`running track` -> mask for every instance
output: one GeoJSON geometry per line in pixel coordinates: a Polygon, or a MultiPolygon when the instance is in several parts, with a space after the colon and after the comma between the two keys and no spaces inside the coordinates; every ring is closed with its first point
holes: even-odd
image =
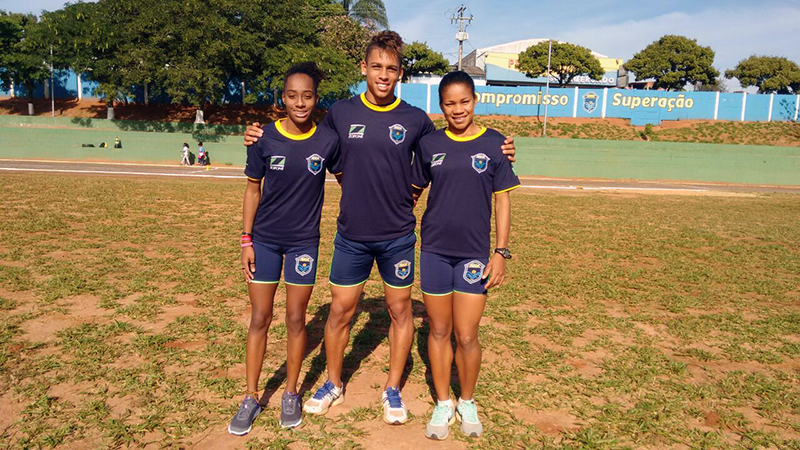
{"type": "MultiPolygon", "coordinates": [[[[162,165],[131,163],[89,162],[79,162],[36,160],[0,159],[0,174],[9,173],[49,173],[90,175],[120,177],[158,177],[224,179],[245,179],[241,167],[213,166],[207,169],[197,166],[162,165]]],[[[522,189],[536,191],[628,191],[670,194],[737,193],[777,193],[800,194],[800,186],[769,186],[714,183],[612,180],[559,179],[527,176],[521,177],[522,189]]],[[[328,181],[335,181],[330,175],[328,181]]]]}

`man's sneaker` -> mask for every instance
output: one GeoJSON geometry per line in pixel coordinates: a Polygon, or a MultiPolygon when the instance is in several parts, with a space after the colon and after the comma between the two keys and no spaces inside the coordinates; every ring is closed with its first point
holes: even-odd
{"type": "Polygon", "coordinates": [[[426,435],[429,439],[442,440],[446,439],[449,433],[449,426],[455,422],[456,418],[452,407],[447,405],[437,404],[433,411],[431,419],[428,423],[426,429],[426,435]]]}
{"type": "Polygon", "coordinates": [[[281,401],[281,406],[280,425],[284,428],[291,428],[299,426],[302,421],[302,408],[300,400],[297,394],[293,393],[283,393],[281,401]]]}
{"type": "Polygon", "coordinates": [[[236,415],[235,415],[228,428],[229,433],[235,435],[245,435],[251,431],[253,423],[260,413],[262,409],[257,400],[247,395],[243,401],[236,415]]]}
{"type": "Polygon", "coordinates": [[[382,399],[384,415],[384,421],[388,424],[396,425],[405,423],[407,420],[407,413],[406,408],[402,401],[401,394],[399,388],[392,388],[390,387],[385,390],[382,395],[382,399]]]}
{"type": "Polygon", "coordinates": [[[313,397],[307,400],[304,405],[303,409],[306,413],[321,415],[326,413],[331,406],[335,406],[344,402],[344,392],[343,387],[337,387],[328,379],[316,392],[313,397]]]}
{"type": "Polygon", "coordinates": [[[465,401],[460,399],[455,410],[458,418],[461,422],[461,432],[470,437],[479,437],[482,433],[483,429],[477,413],[477,407],[474,402],[474,400],[465,401]]]}

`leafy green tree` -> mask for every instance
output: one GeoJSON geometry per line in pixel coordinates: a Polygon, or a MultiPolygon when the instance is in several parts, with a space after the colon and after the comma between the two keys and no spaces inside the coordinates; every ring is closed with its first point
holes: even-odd
{"type": "Polygon", "coordinates": [[[725,72],[726,78],[737,78],[743,87],[752,86],[758,87],[760,93],[771,93],[786,94],[797,93],[800,86],[800,67],[794,62],[784,57],[754,55],[739,62],[735,68],[725,72]]]}
{"type": "Polygon", "coordinates": [[[355,65],[359,63],[365,56],[365,50],[375,31],[364,26],[360,23],[348,16],[339,14],[335,15],[325,16],[320,19],[321,33],[320,32],[321,45],[345,53],[349,59],[355,65]]]}
{"type": "MultiPolygon", "coordinates": [[[[586,75],[595,80],[600,80],[604,74],[602,67],[598,59],[593,56],[590,50],[584,47],[568,43],[552,42],[551,66],[550,73],[558,79],[558,86],[566,86],[577,76],[586,75]]],[[[518,68],[529,77],[534,78],[542,76],[547,73],[549,46],[549,41],[544,41],[530,47],[520,53],[518,68]]]]}
{"type": "Polygon", "coordinates": [[[433,51],[426,43],[416,41],[411,44],[405,46],[404,50],[403,67],[403,81],[407,81],[412,75],[427,73],[442,75],[448,73],[450,69],[450,63],[445,59],[441,53],[433,51]]]}
{"type": "Polygon", "coordinates": [[[32,102],[34,89],[37,82],[42,82],[50,77],[51,71],[47,61],[49,57],[49,49],[44,45],[42,27],[35,15],[0,12],[0,51],[0,79],[4,87],[8,87],[12,82],[21,83],[26,89],[29,101],[32,102]]]}
{"type": "Polygon", "coordinates": [[[388,29],[389,24],[384,3],[382,0],[337,0],[342,6],[348,15],[371,28],[379,28],[388,29]]]}
{"type": "Polygon", "coordinates": [[[625,64],[625,69],[635,74],[638,80],[655,79],[654,87],[658,89],[673,90],[681,90],[688,84],[696,84],[713,85],[720,74],[713,66],[715,52],[709,47],[700,46],[697,41],[683,36],[666,35],[639,52],[625,64]]]}

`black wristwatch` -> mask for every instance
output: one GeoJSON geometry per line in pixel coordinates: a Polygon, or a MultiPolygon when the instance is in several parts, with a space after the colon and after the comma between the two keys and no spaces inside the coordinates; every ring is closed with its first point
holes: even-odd
{"type": "Polygon", "coordinates": [[[494,253],[500,254],[504,259],[511,259],[512,257],[510,250],[507,248],[495,248],[494,253]]]}

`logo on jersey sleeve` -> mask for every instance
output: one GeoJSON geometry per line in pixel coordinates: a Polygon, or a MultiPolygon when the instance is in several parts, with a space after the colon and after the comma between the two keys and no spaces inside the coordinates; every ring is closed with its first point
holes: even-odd
{"type": "Polygon", "coordinates": [[[395,124],[389,127],[390,139],[397,145],[403,142],[406,136],[407,130],[400,124],[395,124]]]}
{"type": "Polygon", "coordinates": [[[312,271],[314,262],[314,258],[307,254],[303,254],[295,258],[296,263],[295,266],[295,270],[299,275],[304,276],[308,275],[312,271]]]}
{"type": "Polygon", "coordinates": [[[479,173],[483,172],[487,169],[490,158],[486,155],[482,153],[480,153],[471,156],[472,162],[472,168],[479,173]]]}
{"type": "Polygon", "coordinates": [[[474,284],[480,281],[482,276],[485,265],[478,260],[474,260],[469,262],[464,265],[464,272],[463,276],[464,280],[470,284],[474,284]]]}
{"type": "Polygon", "coordinates": [[[270,159],[270,169],[273,170],[284,170],[285,165],[286,161],[286,157],[282,156],[271,156],[270,159]]]}
{"type": "Polygon", "coordinates": [[[351,124],[349,130],[349,139],[362,139],[365,133],[366,125],[360,124],[351,124]]]}
{"type": "Polygon", "coordinates": [[[394,265],[395,269],[395,274],[399,279],[403,280],[407,278],[411,272],[411,263],[407,260],[402,260],[394,265]]]}
{"type": "Polygon", "coordinates": [[[316,175],[322,170],[324,158],[317,154],[313,154],[307,158],[308,166],[307,164],[308,170],[314,175],[316,175]]]}
{"type": "Polygon", "coordinates": [[[440,153],[436,154],[433,154],[431,162],[431,167],[440,166],[443,162],[446,156],[446,153],[440,153]]]}

